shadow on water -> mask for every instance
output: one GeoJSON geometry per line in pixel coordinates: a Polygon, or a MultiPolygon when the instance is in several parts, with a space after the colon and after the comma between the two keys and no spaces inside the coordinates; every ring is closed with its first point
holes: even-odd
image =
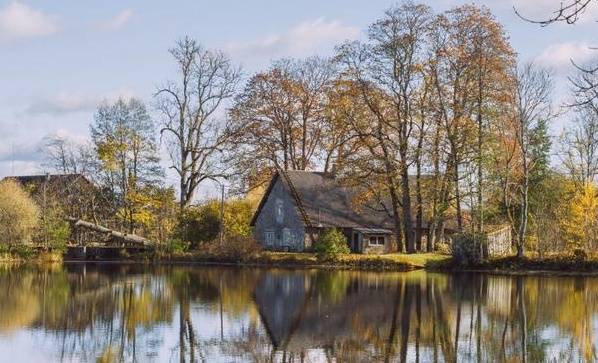
{"type": "Polygon", "coordinates": [[[238,361],[314,362],[327,361],[358,362],[495,362],[596,361],[596,327],[598,304],[598,277],[501,276],[478,274],[438,274],[422,272],[398,273],[374,273],[339,271],[196,267],[152,267],[140,265],[97,265],[75,264],[48,268],[36,267],[0,268],[0,355],[10,354],[14,361],[84,361],[99,362],[138,361],[221,362],[238,361]],[[22,350],[11,345],[18,335],[22,350]]]}

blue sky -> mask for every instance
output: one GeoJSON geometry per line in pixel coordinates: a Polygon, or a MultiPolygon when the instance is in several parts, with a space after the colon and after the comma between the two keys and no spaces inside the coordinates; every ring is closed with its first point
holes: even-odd
{"type": "MultiPolygon", "coordinates": [[[[369,24],[395,2],[384,0],[355,1],[345,0],[328,0],[276,1],[272,0],[170,1],[97,1],[63,0],[11,1],[0,0],[0,176],[41,172],[39,142],[46,135],[59,134],[82,140],[87,137],[89,125],[97,104],[105,99],[110,100],[123,96],[136,96],[151,105],[153,93],[158,85],[174,76],[173,63],[167,51],[179,37],[190,35],[208,47],[223,49],[237,62],[243,65],[246,76],[268,65],[272,59],[331,53],[335,44],[347,39],[360,38],[369,24]]],[[[488,6],[510,35],[513,46],[523,61],[533,60],[554,69],[557,76],[556,93],[559,100],[566,95],[568,86],[564,80],[570,69],[569,58],[584,62],[598,55],[598,51],[590,51],[589,46],[598,45],[598,2],[594,3],[581,22],[573,26],[560,24],[544,28],[523,21],[514,14],[513,5],[531,17],[544,18],[560,4],[560,0],[487,0],[472,2],[488,6]]],[[[428,1],[437,12],[465,2],[456,0],[428,1]]],[[[567,122],[561,119],[553,129],[555,133],[567,122]]]]}

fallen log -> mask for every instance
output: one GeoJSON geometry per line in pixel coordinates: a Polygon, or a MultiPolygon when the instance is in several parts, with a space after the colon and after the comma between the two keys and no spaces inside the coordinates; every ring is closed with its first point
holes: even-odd
{"type": "Polygon", "coordinates": [[[146,238],[133,234],[125,233],[113,230],[103,226],[79,219],[73,218],[68,218],[68,220],[72,225],[73,228],[81,228],[93,231],[98,233],[103,234],[110,240],[117,242],[134,244],[149,247],[153,247],[154,243],[146,238]]]}

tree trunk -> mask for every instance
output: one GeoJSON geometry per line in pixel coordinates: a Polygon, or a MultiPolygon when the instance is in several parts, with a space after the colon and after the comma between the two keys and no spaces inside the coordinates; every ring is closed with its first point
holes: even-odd
{"type": "Polygon", "coordinates": [[[405,252],[405,245],[403,244],[403,240],[401,224],[401,220],[399,216],[399,209],[398,194],[394,185],[389,185],[389,191],[391,198],[393,216],[392,216],[394,224],[395,235],[397,248],[397,252],[405,252]]]}
{"type": "Polygon", "coordinates": [[[405,239],[407,253],[416,253],[415,247],[412,221],[411,200],[409,181],[408,171],[406,165],[401,165],[401,182],[402,206],[403,228],[405,239]]]}
{"type": "Polygon", "coordinates": [[[528,218],[528,207],[529,174],[526,162],[524,160],[524,179],[521,193],[522,195],[522,200],[520,220],[520,224],[518,232],[517,245],[517,256],[521,259],[524,255],[524,247],[528,218]]]}
{"type": "Polygon", "coordinates": [[[459,164],[455,153],[453,162],[454,162],[453,168],[454,178],[455,198],[456,208],[457,228],[460,233],[463,229],[463,224],[461,204],[461,197],[459,183],[459,164]]]}
{"type": "MultiPolygon", "coordinates": [[[[417,155],[416,164],[416,209],[416,219],[415,242],[417,251],[422,251],[422,241],[423,219],[423,200],[421,188],[421,162],[418,151],[417,155]]],[[[418,149],[421,148],[421,141],[418,141],[418,149]]]]}

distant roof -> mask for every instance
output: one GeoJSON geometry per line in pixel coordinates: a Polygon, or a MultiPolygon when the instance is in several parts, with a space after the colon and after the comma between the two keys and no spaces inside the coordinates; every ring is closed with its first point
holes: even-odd
{"type": "Polygon", "coordinates": [[[287,190],[291,190],[290,183],[296,191],[299,199],[297,203],[301,205],[306,214],[302,217],[308,219],[307,224],[316,227],[320,225],[324,227],[335,227],[368,228],[378,230],[378,233],[385,233],[393,228],[392,218],[382,208],[376,209],[356,205],[355,200],[358,194],[358,188],[343,186],[330,173],[301,171],[285,171],[282,179],[280,173],[275,174],[254,217],[253,225],[265,202],[269,193],[276,182],[280,177],[287,190]]]}
{"type": "Polygon", "coordinates": [[[91,182],[82,174],[43,174],[39,175],[13,176],[6,177],[2,180],[13,180],[23,185],[33,184],[37,185],[41,184],[45,182],[56,183],[60,183],[68,185],[72,184],[76,182],[82,181],[86,183],[91,184],[91,182]]]}
{"type": "Polygon", "coordinates": [[[76,178],[85,177],[81,174],[40,174],[36,175],[31,175],[9,176],[4,179],[11,179],[16,180],[22,182],[37,182],[44,181],[48,179],[72,179],[76,178]]]}

